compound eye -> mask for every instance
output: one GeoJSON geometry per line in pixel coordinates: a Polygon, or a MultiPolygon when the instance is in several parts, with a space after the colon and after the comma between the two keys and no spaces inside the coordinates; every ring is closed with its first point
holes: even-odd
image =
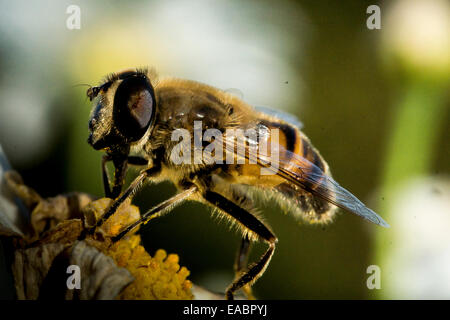
{"type": "Polygon", "coordinates": [[[144,89],[144,90],[137,91],[131,94],[127,104],[128,110],[140,128],[145,128],[149,122],[152,114],[153,98],[151,94],[148,90],[144,89]]]}
{"type": "Polygon", "coordinates": [[[154,91],[147,79],[143,77],[133,77],[124,79],[117,89],[114,100],[114,122],[117,126],[120,132],[130,141],[137,141],[143,136],[150,125],[154,114],[154,91]]]}

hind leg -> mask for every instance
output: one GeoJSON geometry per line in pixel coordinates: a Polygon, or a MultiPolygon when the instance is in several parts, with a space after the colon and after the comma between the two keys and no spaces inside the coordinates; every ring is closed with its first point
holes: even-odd
{"type": "MultiPolygon", "coordinates": [[[[204,199],[210,204],[237,221],[243,227],[246,232],[245,238],[250,235],[255,238],[267,242],[269,247],[260,259],[259,261],[246,268],[239,273],[234,281],[230,284],[226,290],[226,298],[233,301],[233,296],[236,291],[246,286],[251,287],[262,275],[265,271],[271,259],[274,252],[277,239],[267,226],[255,216],[243,208],[219,194],[212,191],[206,191],[203,195],[204,199]]],[[[243,249],[238,256],[238,267],[242,266],[241,261],[245,261],[248,254],[248,249],[244,239],[243,249]]]]}
{"type": "MultiPolygon", "coordinates": [[[[250,240],[247,235],[243,237],[234,265],[235,279],[237,279],[241,275],[247,270],[248,260],[251,245],[250,240]]],[[[252,292],[251,286],[247,284],[242,288],[248,300],[254,300],[255,298],[252,292]]]]}

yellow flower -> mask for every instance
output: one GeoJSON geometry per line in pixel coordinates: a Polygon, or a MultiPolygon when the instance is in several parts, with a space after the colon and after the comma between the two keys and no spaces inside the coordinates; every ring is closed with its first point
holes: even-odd
{"type": "Polygon", "coordinates": [[[178,255],[174,254],[167,254],[164,250],[159,249],[152,258],[140,244],[141,240],[139,235],[133,235],[130,237],[122,240],[111,246],[106,253],[108,255],[112,257],[118,266],[126,268],[133,276],[136,280],[124,289],[117,299],[147,299],[152,300],[171,299],[169,300],[181,299],[185,300],[194,298],[191,292],[192,282],[186,279],[190,273],[188,269],[184,267],[180,268],[178,255]]]}

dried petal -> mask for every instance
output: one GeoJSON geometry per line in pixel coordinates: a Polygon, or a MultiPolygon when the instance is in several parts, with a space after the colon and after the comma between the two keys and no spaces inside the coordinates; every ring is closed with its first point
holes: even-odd
{"type": "Polygon", "coordinates": [[[113,299],[129,284],[134,280],[133,276],[125,268],[121,268],[116,265],[111,257],[105,255],[94,248],[89,246],[83,241],[77,241],[73,247],[70,262],[73,265],[78,265],[81,271],[81,275],[86,275],[81,277],[81,289],[77,292],[78,298],[82,300],[95,299],[103,300],[108,299],[113,299]]]}
{"type": "Polygon", "coordinates": [[[15,285],[18,299],[37,299],[39,296],[41,286],[46,276],[52,265],[54,258],[64,250],[64,245],[57,243],[52,243],[27,249],[18,249],[15,253],[15,260],[12,268],[15,281],[15,285]]]}

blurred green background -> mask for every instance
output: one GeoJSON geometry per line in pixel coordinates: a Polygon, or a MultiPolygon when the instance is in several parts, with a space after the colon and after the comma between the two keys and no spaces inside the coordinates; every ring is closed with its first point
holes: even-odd
{"type": "MultiPolygon", "coordinates": [[[[353,215],[341,212],[334,223],[326,226],[299,225],[292,217],[282,214],[278,208],[270,205],[263,211],[280,241],[266,274],[253,286],[257,298],[285,299],[450,298],[450,186],[449,75],[450,8],[447,1],[138,1],[2,1],[0,16],[0,142],[15,169],[22,174],[26,182],[45,197],[71,191],[81,191],[102,196],[100,161],[102,155],[87,144],[87,123],[91,107],[81,83],[95,85],[108,73],[131,67],[144,66],[156,67],[161,77],[172,76],[196,80],[224,89],[238,89],[249,104],[268,106],[293,113],[304,123],[304,130],[329,164],[335,179],[392,224],[389,230],[370,224],[353,215]],[[368,265],[379,265],[382,273],[381,289],[369,290],[366,284],[368,265]],[[77,4],[81,11],[81,28],[73,30],[66,28],[67,6],[77,4]],[[381,7],[381,30],[369,30],[366,25],[368,5],[381,7]]],[[[241,237],[213,219],[209,211],[200,205],[190,203],[177,208],[172,214],[147,224],[141,232],[150,254],[161,248],[180,254],[180,264],[191,270],[190,280],[211,290],[222,291],[233,278],[232,265],[241,237]]],[[[175,190],[170,184],[144,187],[134,201],[144,210],[169,197],[175,190]]],[[[266,246],[257,243],[250,258],[255,261],[266,246]]]]}

